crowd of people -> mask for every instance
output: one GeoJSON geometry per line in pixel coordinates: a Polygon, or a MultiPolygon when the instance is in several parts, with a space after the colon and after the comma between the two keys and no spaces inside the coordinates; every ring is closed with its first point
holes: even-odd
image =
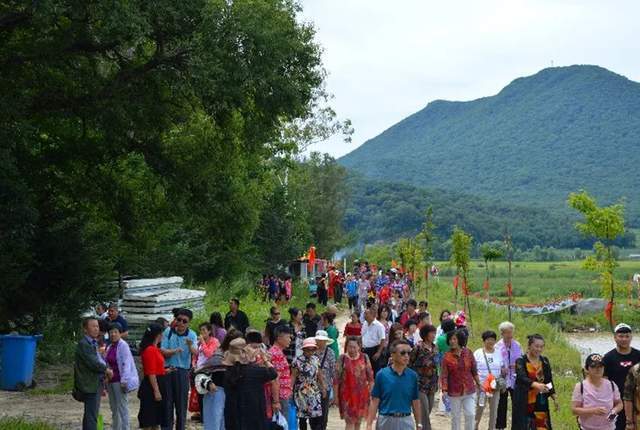
{"type": "MultiPolygon", "coordinates": [[[[322,304],[327,303],[326,310],[318,315],[316,302],[310,301],[304,309],[289,308],[286,320],[278,304],[271,306],[269,318],[260,330],[253,328],[238,299],[232,299],[225,317],[216,311],[194,331],[190,326],[193,316],[189,309],[175,309],[173,321],[158,321],[148,326],[139,347],[143,371],[139,377],[126,338],[126,322],[112,306],[102,316],[83,320],[85,335],[79,343],[76,356],[74,397],[84,403],[83,429],[95,429],[102,389],[107,391],[112,413],[112,429],[129,429],[128,394],[136,390],[141,405],[137,415],[140,428],[184,430],[189,412],[202,421],[206,430],[255,430],[276,428],[326,430],[330,408],[335,407],[347,430],[374,427],[381,430],[430,429],[433,410],[450,417],[451,429],[479,430],[482,419],[489,430],[508,428],[508,411],[510,402],[512,430],[552,429],[551,413],[559,408],[551,363],[544,354],[545,339],[538,334],[530,334],[522,347],[514,337],[516,327],[509,320],[481,332],[482,346],[473,352],[467,347],[470,334],[464,312],[442,310],[434,323],[427,302],[413,299],[411,278],[394,270],[374,272],[367,264],[358,264],[350,273],[319,276],[308,292],[322,304]],[[339,304],[344,292],[351,316],[344,327],[336,327],[337,305],[328,303],[329,297],[339,304]],[[104,348],[101,333],[109,334],[104,348]]],[[[631,327],[620,323],[615,329],[616,348],[605,355],[589,354],[584,365],[585,378],[573,390],[571,408],[582,430],[640,430],[637,419],[640,403],[640,351],[631,348],[631,327]]],[[[281,281],[267,275],[264,293],[276,302],[291,299],[290,278],[281,281]]]]}

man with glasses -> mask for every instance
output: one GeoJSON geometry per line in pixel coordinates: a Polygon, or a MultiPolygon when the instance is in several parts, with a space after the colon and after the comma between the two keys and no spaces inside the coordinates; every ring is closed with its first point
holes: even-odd
{"type": "Polygon", "coordinates": [[[240,303],[238,298],[232,298],[229,303],[230,311],[226,315],[224,321],[224,325],[227,332],[231,326],[240,331],[243,335],[250,324],[247,316],[244,312],[239,309],[240,303]]]}
{"type": "Polygon", "coordinates": [[[408,367],[411,345],[405,340],[396,340],[391,346],[391,354],[392,364],[380,370],[375,377],[375,383],[371,395],[371,400],[367,422],[367,430],[372,430],[372,426],[377,414],[376,430],[411,430],[415,428],[422,429],[420,404],[419,400],[418,379],[416,372],[408,367]],[[410,418],[412,408],[414,419],[410,418]]]}
{"type": "Polygon", "coordinates": [[[273,345],[276,339],[275,334],[276,330],[280,327],[286,326],[289,324],[281,318],[281,313],[277,306],[272,306],[270,310],[270,318],[271,319],[267,320],[263,339],[265,344],[269,347],[273,345]]]}
{"type": "Polygon", "coordinates": [[[191,310],[187,309],[180,309],[175,312],[175,326],[166,328],[163,334],[161,345],[161,351],[165,358],[165,366],[167,370],[167,386],[166,395],[163,400],[167,426],[162,426],[162,430],[172,430],[174,423],[174,408],[175,410],[175,430],[184,430],[186,425],[187,406],[190,383],[189,376],[192,360],[192,355],[197,355],[197,337],[195,332],[188,327],[193,317],[191,310]]]}
{"type": "MultiPolygon", "coordinates": [[[[640,361],[640,351],[631,347],[632,335],[632,331],[630,326],[624,323],[620,323],[614,329],[614,338],[616,347],[604,355],[603,361],[604,365],[604,375],[616,384],[620,391],[624,390],[626,377],[629,371],[632,367],[640,361]]],[[[618,416],[616,423],[616,430],[624,430],[629,422],[633,423],[633,417],[626,418],[624,408],[618,416]]]]}

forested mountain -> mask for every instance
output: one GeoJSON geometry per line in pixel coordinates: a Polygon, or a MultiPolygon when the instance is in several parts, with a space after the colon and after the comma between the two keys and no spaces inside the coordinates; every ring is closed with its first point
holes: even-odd
{"type": "Polygon", "coordinates": [[[606,203],[626,197],[627,213],[634,224],[638,223],[640,178],[640,84],[598,66],[577,65],[545,69],[532,76],[516,79],[495,96],[464,102],[438,100],[430,103],[422,110],[401,121],[339,160],[345,167],[376,179],[404,182],[432,189],[443,189],[505,201],[556,209],[566,207],[567,193],[584,188],[606,203]]]}
{"type": "MultiPolygon", "coordinates": [[[[577,216],[543,209],[514,205],[505,205],[504,203],[453,191],[425,189],[402,183],[392,183],[366,178],[358,174],[351,174],[346,181],[350,192],[343,226],[361,242],[370,243],[380,240],[389,242],[402,237],[414,236],[420,230],[427,207],[432,206],[436,227],[435,232],[441,241],[447,240],[456,224],[472,235],[476,243],[503,239],[505,228],[510,232],[515,248],[530,249],[535,246],[560,248],[591,247],[594,241],[583,237],[573,227],[577,216]]],[[[634,234],[629,232],[615,243],[619,246],[633,246],[634,234]]]]}

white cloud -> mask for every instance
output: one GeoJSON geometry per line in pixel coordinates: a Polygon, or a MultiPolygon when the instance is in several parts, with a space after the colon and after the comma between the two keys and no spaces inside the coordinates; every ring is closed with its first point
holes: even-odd
{"type": "Polygon", "coordinates": [[[442,2],[418,0],[304,0],[302,19],[313,22],[317,30],[317,40],[324,48],[324,64],[329,73],[327,87],[335,96],[333,106],[341,117],[352,119],[355,129],[352,144],[344,144],[339,137],[317,144],[312,149],[342,156],[435,99],[468,100],[495,94],[515,78],[531,74],[551,65],[596,64],[640,82],[640,58],[637,47],[640,33],[636,18],[640,15],[640,2],[635,1],[509,0],[463,1],[442,2]]]}

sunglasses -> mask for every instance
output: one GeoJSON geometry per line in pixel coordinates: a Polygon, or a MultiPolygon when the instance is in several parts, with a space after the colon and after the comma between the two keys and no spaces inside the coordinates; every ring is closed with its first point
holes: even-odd
{"type": "Polygon", "coordinates": [[[185,318],[176,318],[176,322],[187,324],[189,323],[189,320],[185,318]]]}

